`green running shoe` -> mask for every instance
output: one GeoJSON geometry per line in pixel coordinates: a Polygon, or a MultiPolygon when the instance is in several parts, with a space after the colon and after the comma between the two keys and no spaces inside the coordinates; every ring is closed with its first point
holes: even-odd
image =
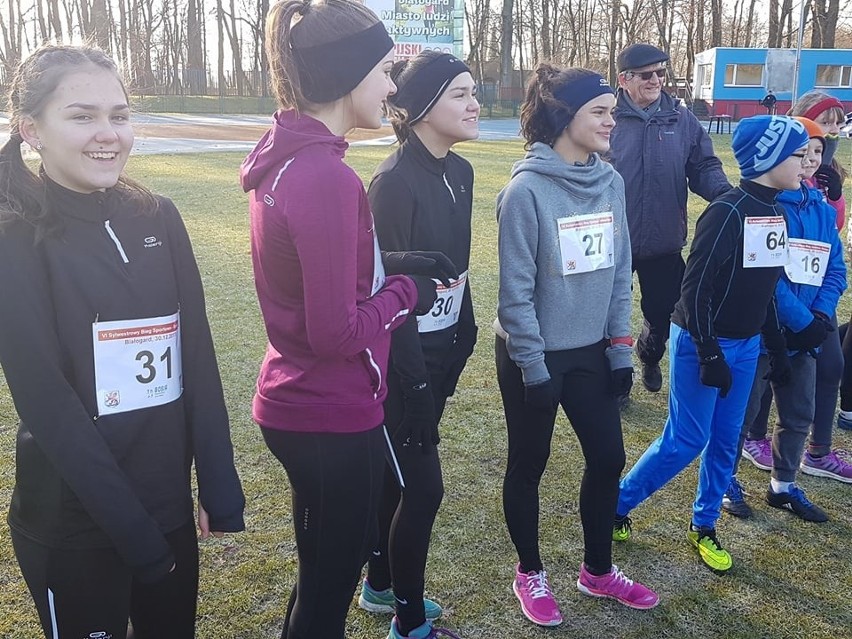
{"type": "Polygon", "coordinates": [[[696,527],[691,524],[687,533],[687,537],[691,545],[697,549],[702,560],[709,568],[715,572],[722,574],[732,567],[732,559],[728,551],[723,549],[716,536],[715,528],[703,527],[696,527]]]}
{"type": "Polygon", "coordinates": [[[614,522],[612,536],[613,541],[620,542],[624,542],[630,540],[632,529],[632,521],[629,516],[620,517],[616,515],[614,522]]]}
{"type": "MultiPolygon", "coordinates": [[[[365,578],[363,581],[361,593],[358,602],[359,607],[370,612],[377,613],[393,614],[395,612],[396,602],[392,588],[379,591],[373,589],[365,578]]],[[[442,609],[439,604],[429,599],[423,598],[426,619],[431,621],[439,618],[442,614],[442,609]]]]}

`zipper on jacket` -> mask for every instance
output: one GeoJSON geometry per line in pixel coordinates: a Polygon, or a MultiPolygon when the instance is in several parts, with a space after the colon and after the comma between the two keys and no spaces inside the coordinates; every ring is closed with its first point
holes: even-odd
{"type": "Polygon", "coordinates": [[[365,351],[367,355],[369,365],[377,372],[378,376],[378,384],[376,389],[374,392],[374,399],[378,398],[378,394],[381,389],[382,385],[382,379],[383,377],[381,369],[373,357],[372,352],[370,348],[366,348],[365,351]]]}
{"type": "Polygon", "coordinates": [[[457,201],[453,191],[450,185],[447,180],[445,172],[444,174],[443,172],[442,177],[445,185],[450,193],[454,203],[458,202],[457,201]]]}
{"type": "Polygon", "coordinates": [[[120,241],[112,229],[109,220],[106,220],[104,223],[106,231],[109,236],[115,245],[124,263],[128,265],[129,260],[126,254],[120,241]]]}

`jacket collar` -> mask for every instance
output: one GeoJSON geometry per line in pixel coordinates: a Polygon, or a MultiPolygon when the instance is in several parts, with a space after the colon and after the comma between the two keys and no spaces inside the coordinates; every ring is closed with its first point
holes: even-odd
{"type": "Polygon", "coordinates": [[[445,173],[446,158],[436,158],[425,146],[414,131],[410,131],[407,139],[401,146],[404,152],[411,155],[421,166],[431,173],[440,176],[445,173]]]}
{"type": "Polygon", "coordinates": [[[83,221],[99,223],[108,220],[113,209],[110,204],[116,196],[116,189],[112,188],[87,194],[70,190],[60,185],[47,176],[42,168],[39,175],[44,180],[47,203],[58,217],[72,217],[83,221]]]}
{"type": "Polygon", "coordinates": [[[780,190],[769,187],[750,180],[746,180],[742,179],[739,184],[740,190],[749,195],[760,202],[770,206],[774,205],[780,190]]]}

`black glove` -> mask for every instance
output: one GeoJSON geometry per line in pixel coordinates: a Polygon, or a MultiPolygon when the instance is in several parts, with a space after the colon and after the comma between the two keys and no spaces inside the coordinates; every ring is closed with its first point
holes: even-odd
{"type": "Polygon", "coordinates": [[[404,252],[382,252],[382,261],[386,275],[420,275],[440,280],[444,286],[450,286],[452,279],[457,279],[459,275],[453,263],[444,253],[429,251],[408,251],[404,252]]]}
{"type": "Polygon", "coordinates": [[[823,314],[816,312],[812,321],[805,328],[798,332],[791,332],[787,334],[787,345],[790,350],[797,351],[809,351],[818,348],[825,340],[829,332],[834,330],[833,324],[823,314]]]}
{"type": "Polygon", "coordinates": [[[444,395],[448,397],[453,396],[459,379],[469,358],[473,353],[477,337],[478,329],[475,325],[464,327],[460,325],[456,337],[455,342],[447,358],[447,364],[445,364],[445,375],[442,390],[444,395]]]}
{"type": "Polygon", "coordinates": [[[732,375],[729,367],[717,342],[713,341],[698,346],[699,361],[700,365],[699,377],[702,384],[720,389],[720,397],[725,398],[730,390],[732,383],[732,375]]]}
{"type": "Polygon", "coordinates": [[[431,449],[439,440],[435,404],[432,391],[427,382],[403,388],[404,405],[403,410],[403,418],[397,430],[394,438],[398,445],[405,449],[418,449],[425,453],[429,453],[431,449]]]}
{"type": "Polygon", "coordinates": [[[621,397],[629,394],[632,388],[633,382],[633,375],[634,371],[632,367],[627,367],[616,369],[611,371],[611,385],[612,393],[617,397],[621,397]]]}
{"type": "Polygon", "coordinates": [[[842,179],[839,173],[829,165],[823,164],[817,170],[814,175],[816,181],[825,192],[829,200],[835,201],[840,199],[843,195],[842,186],[842,179]]]}
{"type": "Polygon", "coordinates": [[[770,371],[763,378],[778,386],[784,386],[790,383],[792,376],[792,365],[789,357],[786,351],[769,352],[770,371]]]}
{"type": "Polygon", "coordinates": [[[416,315],[423,315],[429,312],[437,298],[436,285],[432,279],[426,276],[416,275],[407,276],[415,283],[417,290],[417,300],[413,310],[416,315]]]}
{"type": "Polygon", "coordinates": [[[558,405],[559,397],[550,379],[531,385],[526,385],[525,388],[524,400],[526,404],[537,409],[551,411],[555,410],[558,405]]]}

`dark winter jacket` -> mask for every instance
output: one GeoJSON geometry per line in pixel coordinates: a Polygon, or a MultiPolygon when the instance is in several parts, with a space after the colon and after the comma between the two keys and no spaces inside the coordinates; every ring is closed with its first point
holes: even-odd
{"type": "MultiPolygon", "coordinates": [[[[186,230],[172,202],[160,197],[155,213],[141,212],[140,202],[118,188],[86,195],[70,191],[46,179],[50,213],[58,217],[61,229],[35,244],[33,227],[24,221],[7,226],[0,235],[0,360],[21,422],[17,442],[17,476],[8,520],[12,529],[47,547],[68,549],[114,547],[140,579],[155,579],[166,574],[175,561],[164,535],[184,525],[194,517],[190,473],[194,460],[202,504],[210,516],[211,531],[242,531],[244,498],[234,466],[227,413],[206,313],[201,281],[186,230]],[[179,311],[183,394],[168,403],[117,413],[101,414],[95,380],[93,328],[100,322],[169,317],[179,311]]],[[[139,345],[139,381],[176,374],[156,355],[146,358],[145,350],[156,351],[156,342],[139,345]]],[[[150,379],[149,392],[156,393],[157,379],[150,379]]]]}
{"type": "Polygon", "coordinates": [[[624,180],[633,261],[677,253],[685,246],[687,237],[687,188],[710,202],[731,188],[707,133],[692,113],[666,93],[662,93],[659,108],[646,122],[627,102],[623,90],[619,90],[615,114],[616,124],[611,137],[610,161],[624,180]]]}
{"type": "MultiPolygon", "coordinates": [[[[391,251],[440,251],[449,257],[460,275],[468,271],[470,258],[472,197],[474,175],[472,166],[463,158],[450,151],[444,159],[433,156],[413,131],[407,140],[378,167],[369,187],[368,194],[376,222],[376,228],[381,249],[391,251]]],[[[469,358],[476,340],[477,329],[475,325],[469,276],[458,315],[458,322],[444,329],[420,333],[414,344],[406,343],[410,331],[396,332],[393,337],[392,358],[395,370],[407,384],[428,380],[427,374],[444,374],[457,358],[469,358]]]]}
{"type": "Polygon", "coordinates": [[[774,296],[777,282],[783,271],[783,266],[744,268],[744,230],[746,218],[763,217],[784,218],[784,207],[775,201],[779,191],[751,181],[742,180],[739,186],[713,201],[698,219],[684,274],[680,299],[676,304],[671,321],[687,330],[697,346],[714,342],[719,338],[747,339],[761,332],[771,350],[777,350],[781,341],[781,328],[774,296]]]}

